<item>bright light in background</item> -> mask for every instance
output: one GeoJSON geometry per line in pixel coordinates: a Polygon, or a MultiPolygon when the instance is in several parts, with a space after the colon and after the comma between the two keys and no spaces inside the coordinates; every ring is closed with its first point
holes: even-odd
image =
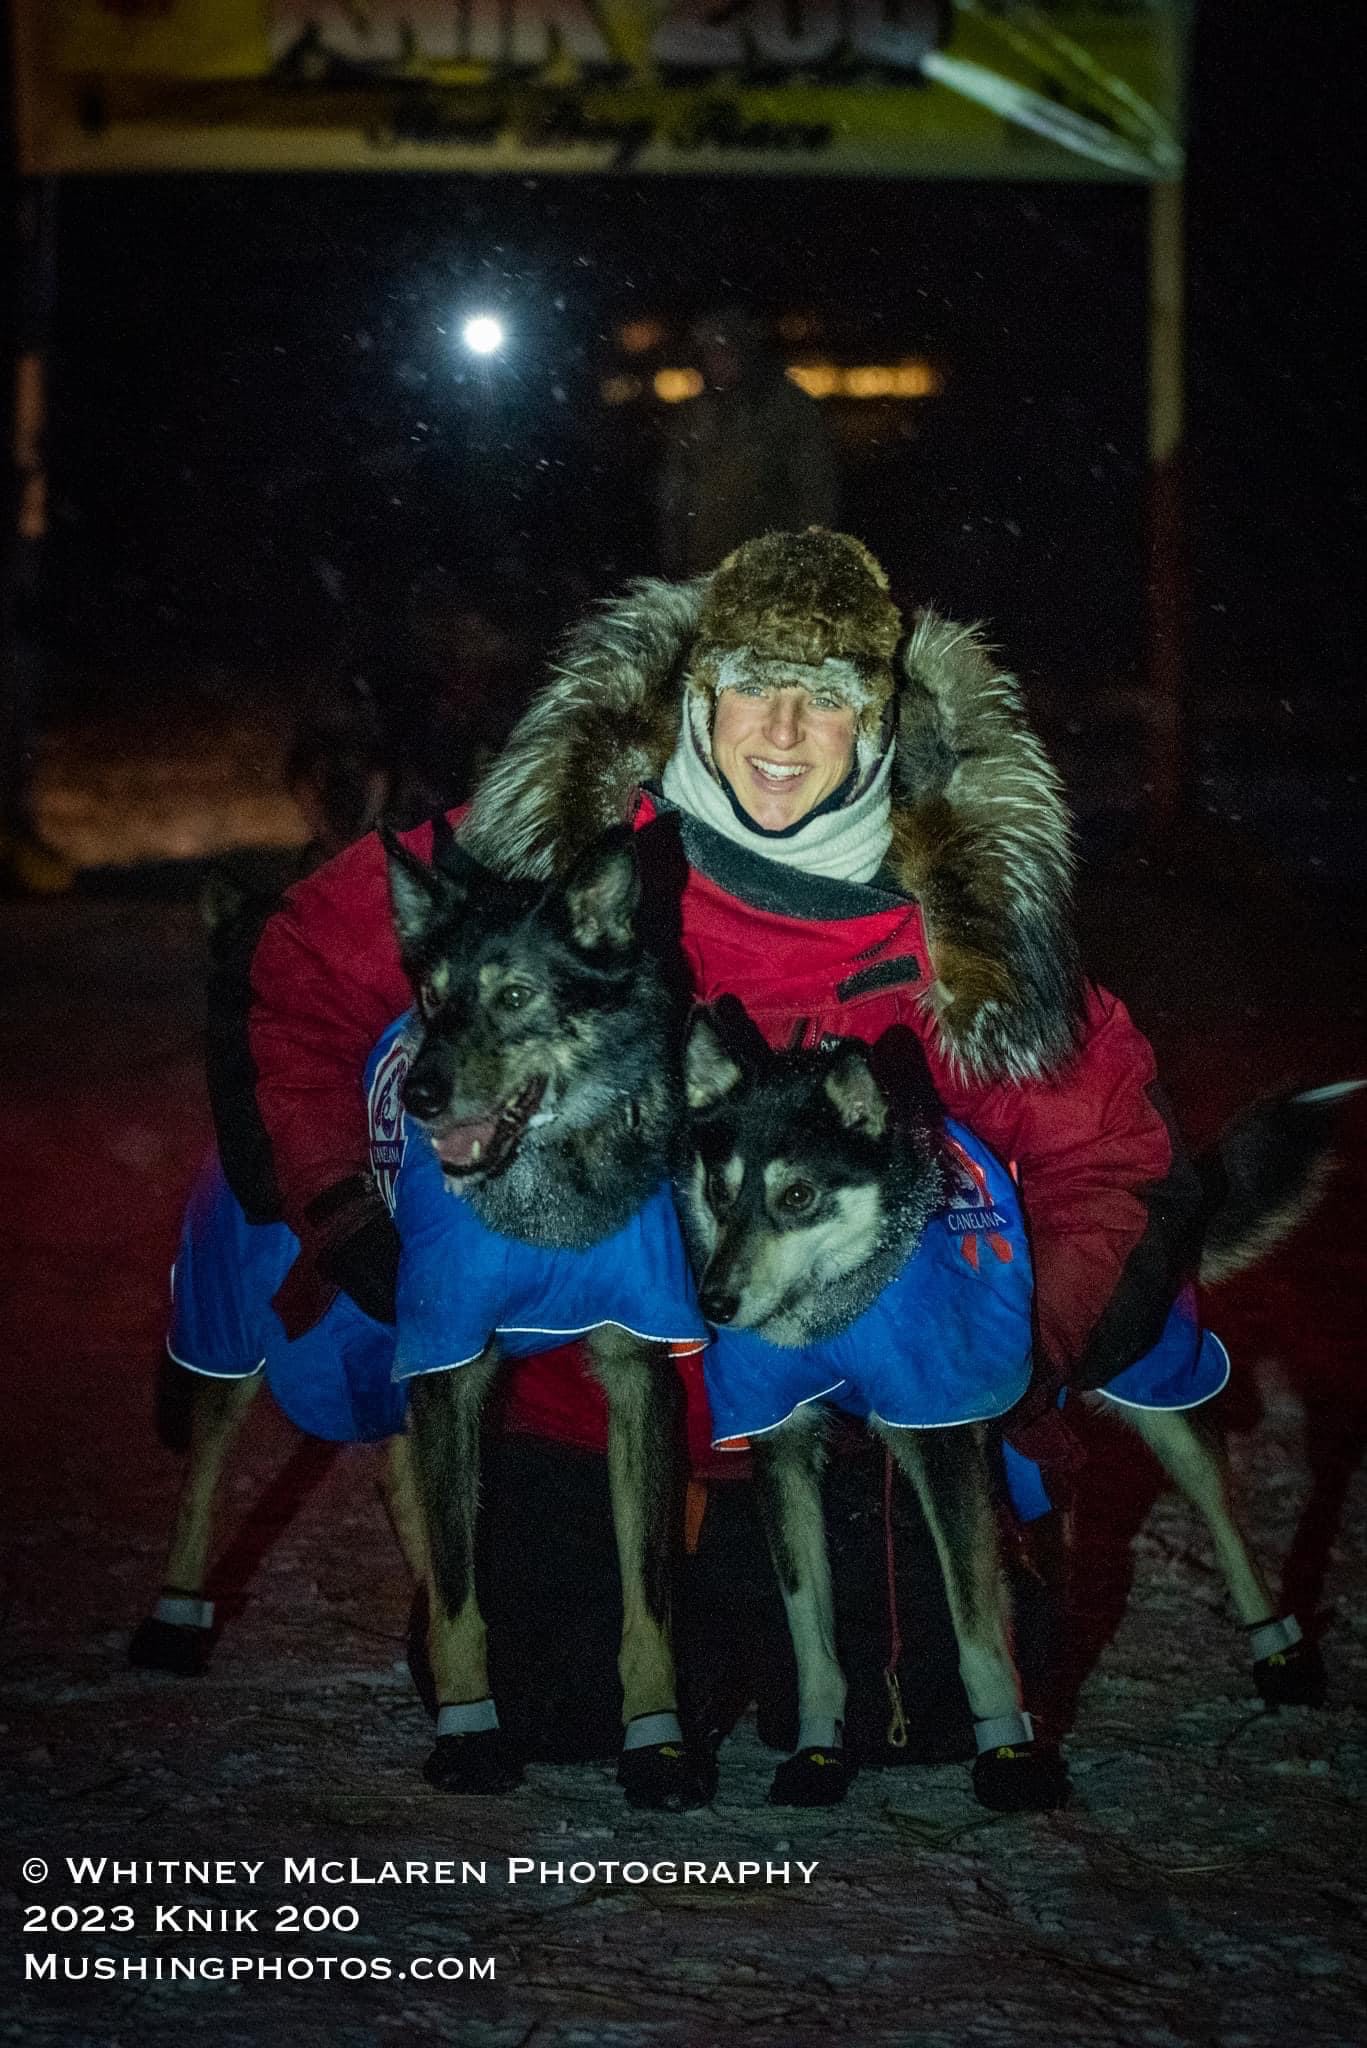
{"type": "MultiPolygon", "coordinates": [[[[944,387],[940,369],[923,359],[905,358],[899,363],[840,365],[828,360],[809,360],[787,365],[786,376],[814,399],[919,399],[938,395],[944,387]]],[[[671,404],[694,398],[702,392],[705,380],[697,369],[665,366],[656,371],[650,384],[656,397],[671,404]]],[[[645,386],[637,376],[618,374],[603,380],[601,395],[608,404],[628,403],[641,395],[645,386]]]]}
{"type": "Polygon", "coordinates": [[[697,396],[703,391],[704,381],[700,372],[692,368],[663,368],[656,373],[653,379],[653,388],[657,396],[666,403],[677,403],[697,396]]]}
{"type": "Polygon", "coordinates": [[[484,356],[496,353],[503,345],[506,332],[501,322],[492,316],[481,314],[472,316],[463,323],[461,333],[463,344],[473,353],[484,356]]]}
{"type": "Polygon", "coordinates": [[[666,338],[666,330],[660,321],[647,318],[639,318],[626,323],[620,328],[618,337],[621,348],[628,354],[641,354],[660,346],[666,338]]]}

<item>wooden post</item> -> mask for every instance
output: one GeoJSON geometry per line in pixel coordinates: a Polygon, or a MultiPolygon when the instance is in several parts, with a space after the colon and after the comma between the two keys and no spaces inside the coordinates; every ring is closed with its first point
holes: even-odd
{"type": "Polygon", "coordinates": [[[33,757],[42,696],[43,657],[40,617],[40,583],[47,530],[47,479],[45,453],[47,360],[55,290],[58,182],[52,176],[19,179],[15,236],[17,286],[12,372],[9,531],[4,538],[3,590],[0,605],[0,880],[24,893],[48,893],[68,887],[73,877],[65,861],[36,839],[31,802],[33,757]]]}
{"type": "Polygon", "coordinates": [[[1147,780],[1151,814],[1159,830],[1172,826],[1181,810],[1184,792],[1185,624],[1187,577],[1183,479],[1184,413],[1184,186],[1177,180],[1154,183],[1150,192],[1149,239],[1149,382],[1145,556],[1145,605],[1148,679],[1147,780]]]}

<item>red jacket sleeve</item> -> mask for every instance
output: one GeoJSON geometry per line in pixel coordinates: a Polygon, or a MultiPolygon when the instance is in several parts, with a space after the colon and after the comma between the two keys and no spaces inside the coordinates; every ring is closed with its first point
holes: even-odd
{"type": "Polygon", "coordinates": [[[1157,1337],[1151,1321],[1167,1312],[1185,1256],[1196,1189],[1158,1095],[1153,1051],[1119,999],[1093,986],[1087,992],[1078,1052],[1065,1069],[1050,1081],[968,1088],[942,1072],[937,1077],[949,1107],[1017,1171],[1032,1245],[1039,1336],[1048,1361],[1066,1379],[1071,1381],[1104,1319],[1117,1325],[1117,1299],[1128,1276],[1136,1304],[1126,1323],[1141,1351],[1157,1337]]]}
{"type": "MultiPolygon", "coordinates": [[[[385,853],[378,836],[371,833],[289,890],[280,909],[266,924],[252,960],[248,1035],[255,1072],[257,1106],[269,1139],[285,1218],[300,1236],[307,1204],[342,1180],[369,1171],[368,1127],[361,1081],[369,1054],[382,1031],[411,1001],[391,925],[385,853]]],[[[424,859],[431,857],[431,827],[427,823],[402,837],[424,859]]]]}

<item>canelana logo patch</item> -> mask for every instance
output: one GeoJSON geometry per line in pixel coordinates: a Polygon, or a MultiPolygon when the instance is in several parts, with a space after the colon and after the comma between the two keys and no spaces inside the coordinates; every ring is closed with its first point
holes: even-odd
{"type": "Polygon", "coordinates": [[[396,1181],[407,1143],[401,1096],[402,1087],[409,1065],[409,1050],[402,1040],[397,1040],[381,1058],[372,1077],[368,1097],[371,1166],[373,1175],[390,1212],[394,1212],[396,1181]]]}
{"type": "Polygon", "coordinates": [[[1013,1262],[1013,1249],[1005,1234],[1008,1219],[991,1202],[985,1169],[955,1140],[947,1135],[944,1141],[944,1161],[947,1171],[947,1193],[942,1215],[948,1231],[960,1240],[960,1252],[975,1272],[979,1269],[980,1255],[979,1238],[983,1236],[995,1257],[1003,1264],[1013,1262]]]}

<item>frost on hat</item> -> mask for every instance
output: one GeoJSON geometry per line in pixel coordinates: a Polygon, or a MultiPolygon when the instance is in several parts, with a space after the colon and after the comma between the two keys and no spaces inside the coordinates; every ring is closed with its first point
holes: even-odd
{"type": "Polygon", "coordinates": [[[885,750],[890,730],[888,714],[895,688],[893,659],[903,632],[902,618],[890,595],[887,575],[870,551],[855,538],[815,526],[800,532],[772,532],[742,544],[713,572],[699,617],[693,654],[686,679],[688,721],[697,751],[712,770],[710,727],[718,693],[747,681],[807,683],[851,706],[856,715],[856,758],[861,785],[885,750]]]}
{"type": "MultiPolygon", "coordinates": [[[[751,671],[771,664],[812,668],[835,663],[848,669],[842,692],[858,713],[861,729],[873,738],[893,691],[893,657],[903,630],[900,614],[890,595],[887,575],[872,554],[855,538],[813,526],[803,532],[774,532],[745,543],[725,559],[713,575],[698,622],[690,682],[713,693],[737,678],[736,651],[744,651],[751,671]]],[[[823,688],[839,670],[826,665],[823,688]]]]}

